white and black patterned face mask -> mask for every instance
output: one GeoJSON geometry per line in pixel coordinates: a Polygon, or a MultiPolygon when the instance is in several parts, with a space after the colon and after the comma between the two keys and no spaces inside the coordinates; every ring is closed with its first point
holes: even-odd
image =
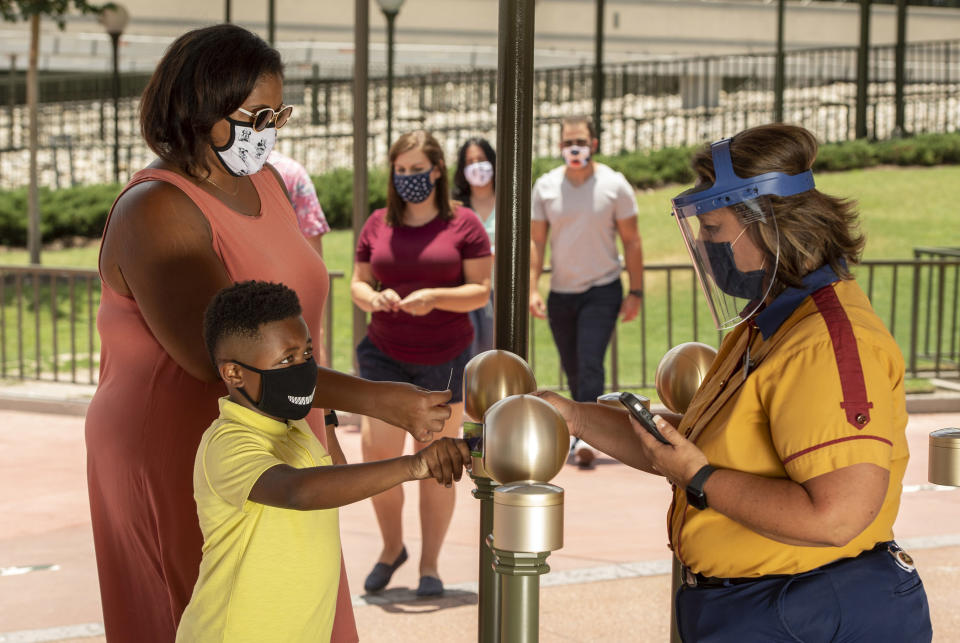
{"type": "Polygon", "coordinates": [[[277,136],[277,129],[272,123],[259,132],[254,130],[251,124],[245,123],[228,118],[231,127],[230,136],[226,144],[221,147],[214,146],[213,150],[223,166],[231,175],[242,176],[255,174],[261,170],[275,143],[277,136]]]}
{"type": "Polygon", "coordinates": [[[393,180],[396,191],[399,197],[404,201],[410,203],[420,203],[426,200],[434,190],[434,182],[430,177],[433,167],[423,172],[416,174],[402,175],[394,173],[393,180]]]}

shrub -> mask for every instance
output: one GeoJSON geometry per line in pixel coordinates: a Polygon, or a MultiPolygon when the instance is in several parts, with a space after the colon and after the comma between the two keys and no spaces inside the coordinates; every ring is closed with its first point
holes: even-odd
{"type": "MultiPolygon", "coordinates": [[[[912,165],[960,164],[960,133],[923,134],[912,137],[879,142],[861,140],[822,145],[814,167],[814,171],[843,171],[874,166],[879,164],[912,165]]],[[[97,237],[101,234],[109,209],[122,187],[116,183],[73,187],[54,191],[42,189],[40,193],[41,232],[43,243],[76,236],[97,237]]],[[[602,162],[623,173],[630,183],[641,190],[673,183],[690,183],[694,178],[688,163],[696,147],[679,147],[657,150],[596,157],[602,162]]],[[[352,219],[353,189],[353,170],[340,168],[312,178],[328,221],[333,228],[350,228],[352,219]]],[[[25,246],[27,231],[27,189],[0,190],[0,245],[25,246]]],[[[367,213],[385,206],[389,174],[386,168],[377,167],[369,171],[367,213]]],[[[532,169],[533,180],[563,163],[558,156],[534,159],[532,169]]]]}

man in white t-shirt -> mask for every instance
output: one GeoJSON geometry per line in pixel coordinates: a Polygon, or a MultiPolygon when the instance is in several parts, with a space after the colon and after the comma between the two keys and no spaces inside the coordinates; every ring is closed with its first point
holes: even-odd
{"type": "MultiPolygon", "coordinates": [[[[604,356],[618,317],[625,321],[636,319],[642,299],[642,241],[638,230],[636,201],[633,188],[622,174],[592,160],[598,144],[593,125],[587,117],[570,117],[562,121],[561,151],[565,164],[541,176],[534,185],[531,230],[530,310],[534,316],[548,319],[574,401],[594,401],[604,390],[604,356]],[[551,242],[551,278],[549,295],[545,304],[538,290],[548,234],[551,242]],[[629,276],[628,296],[624,298],[616,239],[618,233],[622,241],[624,263],[629,276]]],[[[592,449],[581,443],[573,446],[579,465],[589,467],[595,455],[592,449]]]]}

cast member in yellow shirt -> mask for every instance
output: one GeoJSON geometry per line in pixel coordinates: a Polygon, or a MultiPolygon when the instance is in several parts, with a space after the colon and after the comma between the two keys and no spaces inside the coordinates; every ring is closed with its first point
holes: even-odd
{"type": "Polygon", "coordinates": [[[896,544],[893,532],[907,459],[904,363],[900,351],[850,272],[865,246],[854,202],[816,191],[811,170],[818,149],[815,137],[802,127],[776,124],[752,128],[701,150],[692,159],[698,184],[672,200],[674,215],[718,330],[728,328],[715,361],[683,416],[655,417],[657,429],[669,443],[663,445],[624,412],[596,405],[572,403],[554,394],[541,394],[561,409],[573,433],[634,467],[668,478],[675,496],[668,514],[670,544],[683,566],[683,585],[676,597],[677,628],[683,640],[719,643],[820,641],[925,642],[933,637],[926,594],[909,555],[896,544]]]}

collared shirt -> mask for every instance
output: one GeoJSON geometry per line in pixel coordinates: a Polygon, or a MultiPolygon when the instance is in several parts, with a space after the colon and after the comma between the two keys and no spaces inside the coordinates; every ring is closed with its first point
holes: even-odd
{"type": "Polygon", "coordinates": [[[301,641],[306,642],[329,640],[332,629],[340,575],[340,541],[337,509],[302,511],[266,506],[249,500],[250,491],[263,472],[281,463],[300,468],[331,465],[333,461],[304,420],[280,422],[224,398],[219,399],[221,413],[202,437],[194,467],[194,492],[204,543],[199,578],[178,629],[177,642],[301,641]]]}
{"type": "Polygon", "coordinates": [[[740,324],[724,338],[715,361],[678,428],[699,446],[712,465],[770,478],[788,479],[798,483],[854,464],[870,462],[890,471],[887,495],[875,520],[845,547],[808,547],[788,545],[767,538],[709,508],[702,511],[687,506],[684,491],[677,489],[669,517],[671,545],[682,562],[695,572],[722,578],[802,573],[840,558],[854,556],[880,542],[890,540],[899,505],[902,479],[909,455],[905,435],[904,361],[898,347],[855,281],[838,279],[831,269],[824,267],[807,276],[804,289],[787,289],[752,321],[740,324]]]}

